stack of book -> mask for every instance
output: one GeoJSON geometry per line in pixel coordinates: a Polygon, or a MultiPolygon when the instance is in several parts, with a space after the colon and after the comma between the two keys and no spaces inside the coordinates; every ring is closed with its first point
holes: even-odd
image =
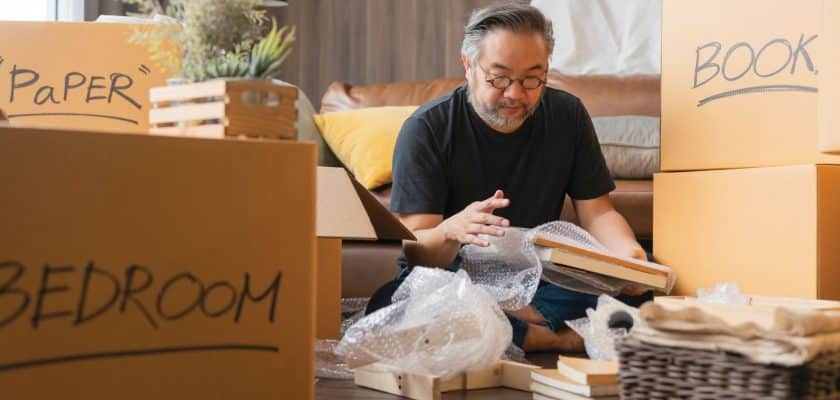
{"type": "Polygon", "coordinates": [[[531,371],[531,377],[532,381],[530,386],[534,400],[569,400],[592,399],[606,400],[619,399],[618,362],[598,361],[581,358],[559,356],[556,369],[542,369],[531,371]]]}

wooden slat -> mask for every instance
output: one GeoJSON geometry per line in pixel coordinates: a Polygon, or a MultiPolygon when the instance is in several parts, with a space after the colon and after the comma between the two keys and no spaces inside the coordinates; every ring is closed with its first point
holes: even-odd
{"type": "Polygon", "coordinates": [[[501,363],[497,363],[497,364],[485,369],[466,373],[464,376],[464,389],[469,390],[492,388],[502,386],[503,378],[503,368],[501,363]]]}
{"type": "Polygon", "coordinates": [[[667,277],[668,273],[662,270],[648,266],[646,262],[638,261],[633,261],[608,255],[603,253],[597,252],[555,241],[542,236],[535,236],[534,243],[541,246],[560,249],[564,251],[595,259],[645,273],[659,275],[667,277]]]}
{"type": "Polygon", "coordinates": [[[192,121],[212,119],[225,119],[225,114],[226,106],[224,102],[216,102],[212,103],[208,103],[181,105],[171,107],[152,109],[149,112],[149,119],[151,124],[171,123],[185,121],[192,121]]]}
{"type": "Polygon", "coordinates": [[[298,93],[297,89],[293,87],[282,86],[263,81],[231,81],[228,88],[228,96],[230,100],[227,110],[229,118],[228,135],[242,135],[281,139],[294,139],[297,135],[296,125],[297,119],[297,110],[295,104],[298,93]],[[243,101],[242,97],[245,92],[254,92],[266,94],[273,93],[278,97],[278,104],[274,106],[255,104],[248,104],[243,101]]]}
{"type": "Polygon", "coordinates": [[[589,257],[557,248],[550,249],[550,261],[555,264],[564,266],[581,271],[585,271],[608,276],[649,286],[659,289],[666,289],[668,280],[666,276],[648,273],[617,265],[613,263],[589,257]]]}
{"type": "Polygon", "coordinates": [[[203,82],[180,85],[176,85],[151,88],[149,95],[151,103],[179,101],[210,97],[221,96],[225,94],[226,80],[211,80],[203,82]]]}
{"type": "Polygon", "coordinates": [[[149,130],[151,134],[161,135],[178,136],[202,138],[210,138],[219,139],[225,137],[225,127],[221,124],[205,124],[207,125],[202,125],[186,127],[153,127],[149,130]]]}
{"type": "Polygon", "coordinates": [[[460,374],[446,380],[442,380],[438,377],[420,374],[385,372],[392,369],[384,365],[376,364],[354,369],[354,380],[357,385],[412,399],[440,399],[442,393],[454,391],[487,389],[501,387],[505,387],[525,391],[529,391],[531,380],[531,371],[541,369],[537,366],[508,361],[500,361],[486,368],[476,371],[460,374]]]}
{"type": "Polygon", "coordinates": [[[373,389],[392,394],[418,400],[441,400],[440,381],[437,377],[428,375],[401,373],[400,374],[384,371],[380,371],[375,368],[367,367],[354,370],[354,381],[356,385],[373,389]]]}
{"type": "Polygon", "coordinates": [[[530,391],[531,375],[531,371],[540,369],[540,366],[526,364],[510,361],[501,361],[502,371],[502,386],[523,391],[530,391]]]}

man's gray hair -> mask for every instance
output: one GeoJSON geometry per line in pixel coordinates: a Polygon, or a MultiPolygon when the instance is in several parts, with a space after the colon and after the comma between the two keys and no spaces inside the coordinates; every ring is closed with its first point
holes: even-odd
{"type": "Polygon", "coordinates": [[[548,54],[552,53],[554,45],[552,22],[544,16],[537,8],[526,4],[518,3],[507,3],[494,5],[474,11],[465,27],[465,32],[461,50],[467,56],[471,65],[475,65],[480,55],[481,43],[488,32],[497,29],[502,29],[517,33],[537,33],[541,34],[545,42],[548,54]]]}

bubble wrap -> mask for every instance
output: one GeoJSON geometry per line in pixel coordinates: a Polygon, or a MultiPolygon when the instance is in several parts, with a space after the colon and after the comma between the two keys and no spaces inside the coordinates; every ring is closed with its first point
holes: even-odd
{"type": "MultiPolygon", "coordinates": [[[[574,224],[562,221],[555,221],[527,230],[520,228],[507,228],[503,237],[480,235],[491,244],[487,247],[466,246],[461,249],[462,262],[461,269],[466,270],[474,282],[495,297],[503,310],[517,310],[529,304],[534,295],[539,284],[540,278],[563,288],[595,295],[607,294],[614,296],[631,283],[620,279],[587,272],[555,264],[550,261],[550,249],[533,244],[533,238],[538,235],[557,241],[601,252],[608,252],[597,240],[586,231],[574,224]]],[[[674,274],[670,273],[666,293],[670,291],[674,283],[674,274]]]]}
{"type": "Polygon", "coordinates": [[[335,349],[339,341],[333,340],[321,339],[316,341],[315,348],[315,374],[318,378],[341,379],[353,379],[353,372],[348,368],[344,359],[341,355],[337,354],[335,349]]]}
{"type": "Polygon", "coordinates": [[[485,235],[480,236],[491,244],[487,247],[473,246],[464,246],[460,252],[462,259],[461,269],[467,272],[475,284],[481,287],[496,299],[502,309],[509,310],[517,310],[529,304],[534,295],[539,284],[542,268],[532,241],[533,232],[520,228],[513,228],[505,229],[505,235],[501,237],[485,235]]]}
{"type": "Polygon", "coordinates": [[[638,309],[634,308],[606,295],[600,295],[595,309],[587,309],[587,317],[565,322],[573,330],[583,338],[586,352],[589,357],[594,360],[617,361],[617,356],[615,349],[615,340],[628,334],[638,321],[639,313],[638,309]]]}
{"type": "MultiPolygon", "coordinates": [[[[511,326],[502,310],[518,310],[530,303],[542,279],[567,289],[593,294],[618,294],[629,282],[556,265],[549,261],[550,250],[533,244],[533,237],[539,234],[550,239],[601,251],[606,251],[592,236],[574,224],[559,221],[542,225],[533,229],[507,228],[503,237],[481,235],[491,244],[487,247],[465,246],[459,251],[462,258],[461,269],[456,273],[438,268],[416,267],[392,297],[393,304],[358,320],[349,327],[335,350],[355,366],[377,363],[399,371],[439,376],[446,378],[466,371],[484,368],[498,360],[509,347],[512,335],[511,326]]],[[[669,290],[673,283],[673,274],[669,274],[669,290]]]]}
{"type": "Polygon", "coordinates": [[[368,315],[349,328],[335,351],[357,366],[377,362],[381,365],[393,366],[395,372],[399,371],[439,376],[445,379],[462,372],[488,367],[502,356],[512,340],[511,326],[495,300],[484,290],[473,283],[465,271],[451,272],[443,269],[416,267],[393,296],[393,304],[368,315]]]}

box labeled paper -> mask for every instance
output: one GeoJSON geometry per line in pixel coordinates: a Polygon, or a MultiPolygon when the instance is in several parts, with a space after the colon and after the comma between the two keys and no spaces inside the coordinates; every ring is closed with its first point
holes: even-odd
{"type": "Polygon", "coordinates": [[[122,132],[147,132],[149,125],[149,88],[156,86],[163,86],[168,78],[152,60],[146,46],[128,42],[137,29],[150,29],[151,25],[138,25],[118,23],[69,22],[19,22],[1,21],[0,27],[0,70],[0,108],[5,111],[13,126],[34,126],[122,132]]]}

